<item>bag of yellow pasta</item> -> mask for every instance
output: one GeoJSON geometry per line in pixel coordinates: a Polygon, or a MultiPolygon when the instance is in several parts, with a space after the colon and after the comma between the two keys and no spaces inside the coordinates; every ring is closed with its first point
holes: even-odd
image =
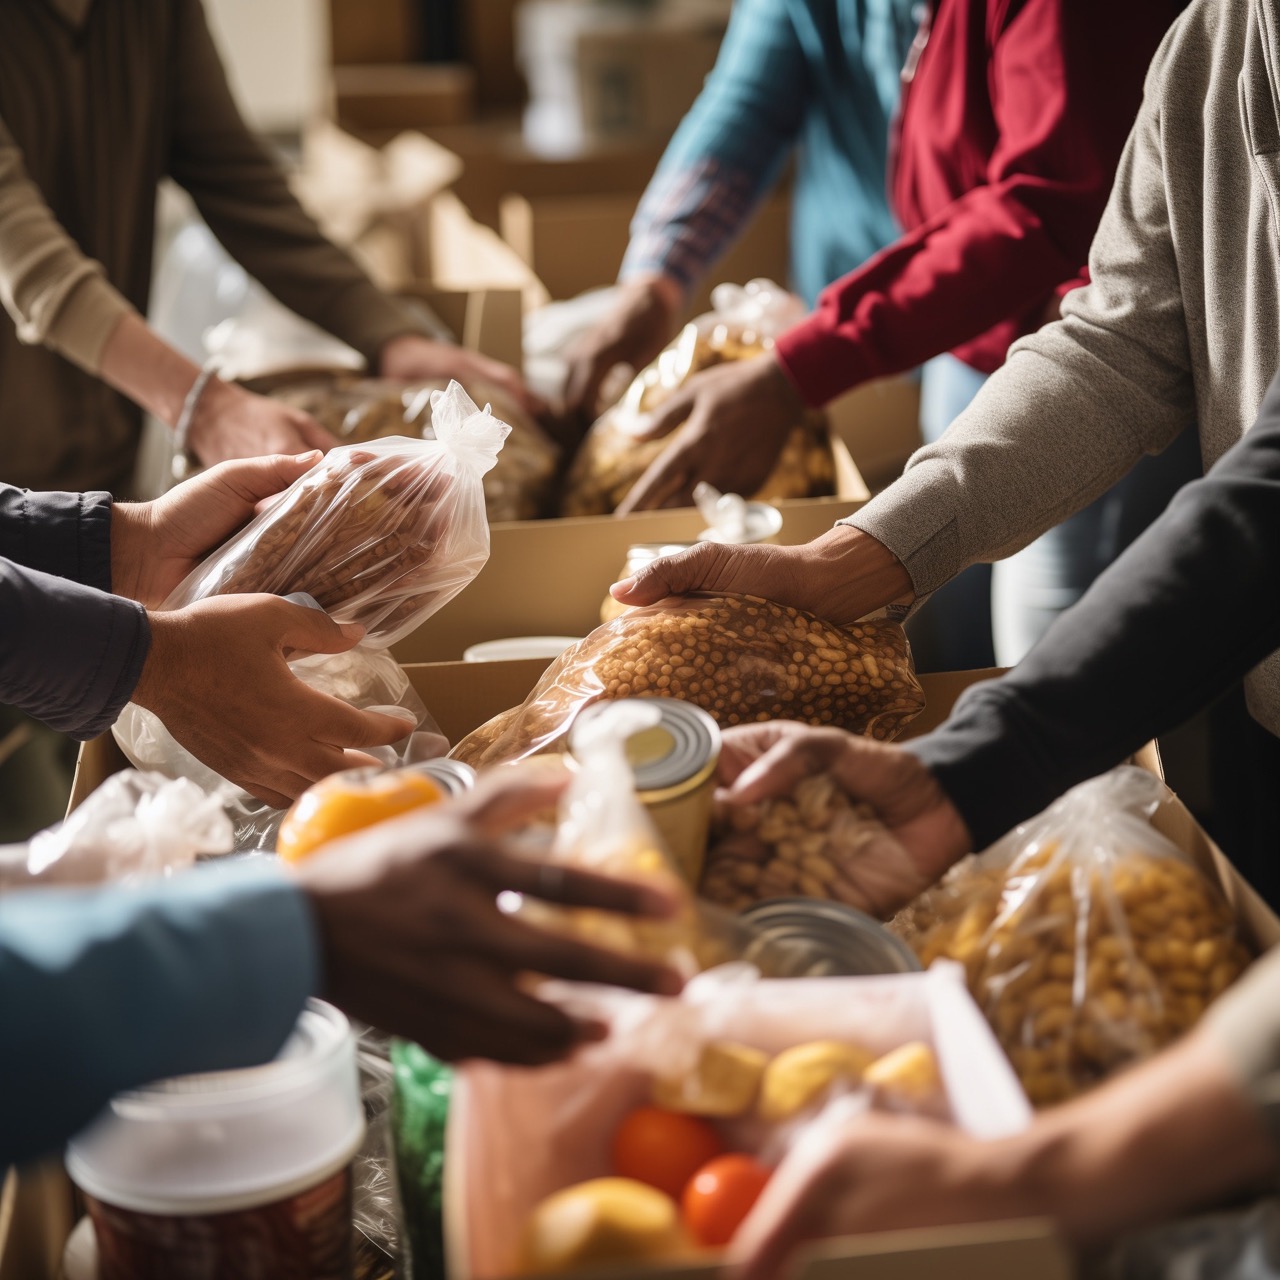
{"type": "MultiPolygon", "coordinates": [[[[620,401],[601,415],[584,439],[567,475],[561,508],[562,516],[606,515],[615,510],[648,468],[670,444],[671,436],[649,441],[637,439],[633,424],[657,409],[692,376],[714,365],[756,357],[771,349],[777,336],[805,316],[804,304],[769,280],[752,280],[744,287],[721,283],[712,293],[713,310],[690,322],[651,364],[637,374],[620,401]]],[[[834,490],[835,471],[824,414],[810,411],[794,425],[773,470],[754,497],[762,501],[830,495],[834,490]]]]}
{"type": "Polygon", "coordinates": [[[958,865],[939,886],[910,906],[895,923],[926,966],[939,956],[963,962],[974,995],[1014,1065],[1032,1102],[1041,1106],[1063,1101],[1165,1046],[1195,1024],[1208,1006],[1245,968],[1251,957],[1237,936],[1230,909],[1218,890],[1148,821],[1168,795],[1162,783],[1144,770],[1127,765],[1073,789],[1038,817],[1015,830],[983,854],[958,865]]]}

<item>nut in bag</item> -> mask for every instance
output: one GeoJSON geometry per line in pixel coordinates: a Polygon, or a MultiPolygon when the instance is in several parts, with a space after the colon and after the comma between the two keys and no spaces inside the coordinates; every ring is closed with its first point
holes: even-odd
{"type": "Polygon", "coordinates": [[[971,990],[1014,1065],[1033,1104],[1043,1106],[1067,1100],[1125,1066],[1149,1056],[1193,1026],[1207,1007],[1246,968],[1251,956],[1237,936],[1229,907],[1214,886],[1148,821],[1165,798],[1163,784],[1142,769],[1125,766],[1073,789],[1038,817],[1015,830],[983,854],[958,865],[941,884],[904,911],[895,924],[926,966],[941,956],[964,964],[971,990]]]}
{"type": "Polygon", "coordinates": [[[837,901],[864,911],[869,906],[866,893],[856,883],[855,863],[884,830],[870,806],[855,803],[828,773],[823,773],[802,779],[791,794],[750,805],[719,804],[716,812],[700,890],[703,897],[736,912],[764,900],[797,895],[837,901]]]}
{"type": "Polygon", "coordinates": [[[363,624],[367,643],[387,647],[414,629],[460,592],[482,569],[490,552],[482,477],[494,467],[510,428],[487,411],[481,412],[457,383],[451,383],[447,391],[431,393],[435,440],[397,438],[335,448],[269,507],[189,574],[164,603],[164,609],[176,609],[209,596],[233,593],[308,594],[338,621],[363,624]]]}
{"type": "MultiPolygon", "coordinates": [[[[690,322],[656,360],[636,375],[620,402],[604,413],[590,429],[570,467],[560,508],[563,517],[610,514],[670,443],[671,437],[642,442],[635,435],[635,423],[658,408],[692,376],[714,365],[756,357],[771,350],[776,336],[804,317],[803,303],[768,280],[753,280],[744,287],[723,283],[712,292],[713,311],[690,322]]],[[[792,428],[774,469],[755,496],[765,501],[831,494],[834,488],[835,470],[824,414],[809,412],[792,428]]]]}
{"type": "Polygon", "coordinates": [[[51,885],[88,885],[170,873],[191,865],[198,855],[227,853],[232,849],[232,827],[218,798],[207,794],[189,780],[167,778],[156,773],[125,770],[111,776],[62,822],[33,836],[27,844],[0,848],[0,891],[51,885]]]}
{"type": "Polygon", "coordinates": [[[592,632],[553,663],[524,704],[487,722],[456,746],[454,757],[474,766],[502,763],[556,747],[584,708],[600,700],[661,696],[692,702],[712,715],[721,726],[787,718],[817,725],[833,725],[884,740],[892,739],[924,708],[924,695],[913,671],[906,636],[897,623],[871,619],[843,629],[802,611],[753,596],[692,596],[632,610],[592,632]]]}
{"type": "MultiPolygon", "coordinates": [[[[433,394],[446,390],[445,380],[406,381],[370,378],[342,372],[273,377],[257,380],[264,392],[313,416],[344,444],[362,444],[392,436],[420,436],[434,439],[433,394]]],[[[477,403],[483,403],[511,429],[495,466],[482,477],[488,519],[495,522],[538,518],[545,510],[559,463],[559,448],[520,404],[499,385],[480,379],[469,380],[466,391],[477,403]]]]}

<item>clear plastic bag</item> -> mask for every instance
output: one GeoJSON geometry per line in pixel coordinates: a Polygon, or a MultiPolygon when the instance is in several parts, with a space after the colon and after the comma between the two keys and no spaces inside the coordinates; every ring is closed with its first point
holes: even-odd
{"type": "MultiPolygon", "coordinates": [[[[777,336],[805,316],[803,303],[769,280],[753,280],[744,287],[721,283],[712,293],[713,310],[690,322],[667,348],[634,378],[620,401],[596,421],[576,454],[567,476],[561,509],[563,516],[601,515],[611,513],[670,442],[670,437],[644,442],[636,438],[636,422],[657,409],[692,376],[715,365],[752,358],[770,350],[777,336]]],[[[834,462],[823,414],[809,411],[793,428],[774,469],[755,496],[765,501],[831,494],[835,485],[834,462]]]]}
{"type": "Polygon", "coordinates": [[[488,412],[481,412],[456,382],[445,391],[431,393],[435,440],[398,438],[335,448],[269,507],[188,575],[163,604],[171,610],[217,594],[256,592],[309,594],[339,622],[358,622],[367,629],[366,643],[387,647],[414,629],[460,592],[482,569],[489,555],[489,529],[484,505],[483,476],[493,468],[510,428],[488,412]]]}
{"type": "Polygon", "coordinates": [[[1070,1098],[1123,1067],[1150,1055],[1193,1026],[1207,1007],[1243,970],[1251,959],[1235,931],[1230,908],[1216,889],[1149,821],[1168,794],[1160,781],[1142,769],[1127,765],[1077,787],[981,855],[956,866],[943,882],[902,913],[894,927],[911,943],[925,966],[942,956],[964,964],[971,989],[1018,1072],[1033,1104],[1048,1105],[1070,1098]]]}
{"type": "Polygon", "coordinates": [[[0,891],[49,885],[85,885],[165,874],[190,866],[198,855],[226,853],[232,849],[232,828],[218,798],[207,794],[190,780],[166,778],[158,774],[125,770],[111,776],[62,822],[37,834],[25,845],[0,847],[0,891]]]}
{"type": "Polygon", "coordinates": [[[791,794],[750,805],[717,805],[700,891],[709,900],[736,912],[768,898],[801,896],[838,901],[864,910],[867,897],[851,879],[852,866],[885,830],[869,806],[854,803],[829,774],[821,773],[801,780],[791,794]]]}
{"type": "MultiPolygon", "coordinates": [[[[433,438],[432,393],[446,388],[446,381],[398,381],[335,373],[270,376],[250,386],[312,415],[345,444],[360,444],[391,436],[413,435],[433,438]]],[[[483,481],[488,518],[494,522],[537,518],[545,512],[559,463],[559,449],[518,402],[497,385],[478,379],[468,381],[467,392],[477,403],[484,403],[511,429],[494,468],[486,473],[483,481]]]]}
{"type": "Polygon", "coordinates": [[[475,766],[502,763],[556,747],[582,710],[596,701],[648,695],[677,698],[701,706],[723,726],[773,719],[792,719],[819,725],[832,725],[887,741],[924,708],[924,695],[912,669],[906,635],[897,623],[874,619],[841,629],[808,613],[750,596],[689,596],[632,611],[596,629],[553,663],[524,704],[487,722],[456,746],[453,756],[475,766]]]}

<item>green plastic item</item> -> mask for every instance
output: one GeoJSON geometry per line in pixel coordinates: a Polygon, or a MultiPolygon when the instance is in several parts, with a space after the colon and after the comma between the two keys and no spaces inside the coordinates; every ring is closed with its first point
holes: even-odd
{"type": "Polygon", "coordinates": [[[443,1210],[443,1186],[446,1126],[454,1075],[451,1067],[436,1060],[415,1044],[395,1041],[390,1048],[394,1072],[393,1127],[397,1179],[403,1222],[404,1272],[412,1280],[443,1280],[445,1269],[443,1210]]]}

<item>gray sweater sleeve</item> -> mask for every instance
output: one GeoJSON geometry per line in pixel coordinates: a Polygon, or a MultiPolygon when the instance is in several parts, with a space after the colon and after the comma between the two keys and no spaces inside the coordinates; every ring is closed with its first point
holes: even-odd
{"type": "Polygon", "coordinates": [[[1091,284],[1065,298],[1062,320],[1015,344],[1006,363],[941,440],[915,454],[902,478],[847,521],[881,541],[906,566],[919,596],[936,589],[968,565],[1010,555],[1105,492],[1145,454],[1159,452],[1194,420],[1194,388],[1164,177],[1160,103],[1164,89],[1168,36],[1148,75],[1144,104],[1123,154],[1114,188],[1090,254],[1091,284]]]}

